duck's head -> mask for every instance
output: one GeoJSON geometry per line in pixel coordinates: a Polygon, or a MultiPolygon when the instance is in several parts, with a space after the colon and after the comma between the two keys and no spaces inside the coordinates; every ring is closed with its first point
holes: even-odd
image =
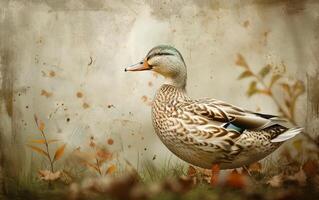
{"type": "Polygon", "coordinates": [[[187,75],[186,66],[183,58],[179,51],[175,48],[171,46],[167,45],[160,45],[151,49],[146,56],[142,61],[129,67],[125,68],[125,71],[142,71],[149,70],[153,71],[162,75],[169,80],[170,84],[180,88],[185,88],[186,84],[187,75]]]}

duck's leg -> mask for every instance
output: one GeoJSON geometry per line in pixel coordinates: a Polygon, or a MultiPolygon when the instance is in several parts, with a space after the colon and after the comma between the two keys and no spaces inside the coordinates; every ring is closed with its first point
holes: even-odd
{"type": "Polygon", "coordinates": [[[211,170],[211,174],[212,172],[211,177],[210,183],[212,186],[216,186],[217,185],[219,176],[220,168],[219,164],[213,164],[211,170]]]}

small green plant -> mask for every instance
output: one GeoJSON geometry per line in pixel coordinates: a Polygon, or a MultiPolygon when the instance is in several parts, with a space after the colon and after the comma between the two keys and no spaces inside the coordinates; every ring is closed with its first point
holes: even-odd
{"type": "Polygon", "coordinates": [[[54,156],[50,153],[50,144],[60,141],[56,139],[47,139],[47,137],[45,131],[45,126],[44,122],[38,119],[36,115],[34,115],[34,119],[37,127],[41,134],[41,138],[39,139],[34,139],[29,142],[31,143],[26,145],[33,150],[33,151],[38,153],[46,158],[47,158],[48,162],[49,162],[50,170],[44,169],[46,170],[39,170],[39,175],[42,180],[48,181],[48,186],[51,187],[52,185],[52,181],[59,179],[61,175],[61,171],[55,171],[54,169],[54,165],[56,161],[57,161],[63,156],[66,145],[67,144],[64,144],[58,147],[55,151],[54,156]]]}

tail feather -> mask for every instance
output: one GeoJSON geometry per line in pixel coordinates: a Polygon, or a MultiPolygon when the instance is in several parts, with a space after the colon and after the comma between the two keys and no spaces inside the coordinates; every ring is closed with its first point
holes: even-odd
{"type": "Polygon", "coordinates": [[[279,142],[281,142],[285,141],[294,137],[298,134],[302,132],[303,128],[299,127],[294,127],[279,135],[275,138],[270,141],[274,143],[279,142]]]}

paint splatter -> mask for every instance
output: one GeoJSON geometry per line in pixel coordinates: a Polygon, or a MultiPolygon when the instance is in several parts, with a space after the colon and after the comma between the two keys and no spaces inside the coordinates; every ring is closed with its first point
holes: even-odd
{"type": "Polygon", "coordinates": [[[91,106],[87,103],[85,101],[82,105],[83,108],[86,109],[90,107],[91,106]]]}
{"type": "Polygon", "coordinates": [[[83,93],[81,92],[77,92],[76,95],[78,98],[82,98],[83,97],[83,93]]]}
{"type": "Polygon", "coordinates": [[[44,96],[48,98],[52,96],[54,94],[51,92],[49,92],[43,89],[41,91],[41,96],[44,96]]]}
{"type": "Polygon", "coordinates": [[[109,145],[113,145],[114,144],[114,140],[111,138],[110,137],[107,141],[108,146],[109,145]]]}

